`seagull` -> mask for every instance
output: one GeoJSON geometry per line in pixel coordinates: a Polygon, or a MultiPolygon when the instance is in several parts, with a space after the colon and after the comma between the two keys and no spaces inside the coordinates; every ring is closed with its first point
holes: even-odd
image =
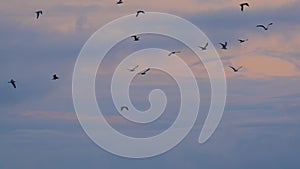
{"type": "Polygon", "coordinates": [[[150,71],[150,68],[146,68],[148,69],[141,71],[143,72],[137,73],[141,75],[146,75],[147,72],[150,71]]]}
{"type": "Polygon", "coordinates": [[[115,3],[118,5],[123,3],[123,1],[121,0],[119,0],[115,3]]]}
{"type": "Polygon", "coordinates": [[[126,106],[122,106],[121,109],[122,112],[125,108],[128,112],[129,110],[130,109],[126,106]]]}
{"type": "Polygon", "coordinates": [[[169,53],[168,56],[170,56],[176,54],[181,53],[181,51],[173,51],[169,53]]]}
{"type": "Polygon", "coordinates": [[[230,68],[235,72],[237,72],[243,67],[241,66],[237,68],[236,68],[232,66],[227,66],[230,68]]]}
{"type": "Polygon", "coordinates": [[[197,46],[203,50],[206,50],[208,46],[208,43],[206,43],[204,47],[200,46],[197,46]]]}
{"type": "Polygon", "coordinates": [[[7,83],[11,83],[14,88],[16,88],[16,82],[15,84],[16,81],[12,79],[7,83]]]}
{"type": "Polygon", "coordinates": [[[222,49],[226,50],[227,48],[227,44],[229,43],[226,42],[224,43],[218,43],[222,46],[221,50],[222,49]]]}
{"type": "Polygon", "coordinates": [[[138,17],[140,13],[144,14],[146,13],[142,10],[138,10],[136,13],[136,17],[138,17]]]}
{"type": "Polygon", "coordinates": [[[133,41],[139,41],[140,37],[136,35],[134,35],[130,36],[135,40],[133,41]]]}
{"type": "Polygon", "coordinates": [[[58,80],[60,78],[55,74],[53,75],[51,80],[58,80]]]}
{"type": "Polygon", "coordinates": [[[36,19],[38,19],[42,14],[43,16],[43,11],[41,10],[37,10],[39,11],[35,11],[36,15],[36,19]]]}
{"type": "Polygon", "coordinates": [[[140,65],[136,65],[134,68],[128,69],[130,72],[134,72],[139,66],[140,65]]]}
{"type": "Polygon", "coordinates": [[[245,2],[247,3],[242,3],[240,4],[241,10],[242,11],[244,11],[244,7],[246,6],[249,7],[249,3],[245,2]]]}
{"type": "Polygon", "coordinates": [[[239,39],[237,40],[241,43],[243,43],[249,40],[247,39],[239,39]]]}
{"type": "Polygon", "coordinates": [[[270,23],[266,26],[265,26],[261,24],[256,26],[256,27],[260,27],[264,29],[264,30],[268,30],[270,28],[268,27],[274,24],[272,22],[270,23]]]}

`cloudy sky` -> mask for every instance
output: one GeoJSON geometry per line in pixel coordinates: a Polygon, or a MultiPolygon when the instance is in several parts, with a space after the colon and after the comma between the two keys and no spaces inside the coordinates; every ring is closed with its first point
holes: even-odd
{"type": "MultiPolygon", "coordinates": [[[[114,0],[75,0],[61,1],[57,0],[45,1],[29,0],[25,1],[15,0],[2,0],[0,10],[0,169],[70,168],[74,169],[89,168],[179,168],[245,169],[262,168],[266,169],[299,168],[300,142],[300,116],[299,112],[300,106],[300,48],[300,21],[299,14],[300,2],[296,0],[249,0],[250,7],[241,13],[239,5],[240,0],[173,0],[157,1],[125,0],[124,4],[118,6],[114,0]],[[178,114],[180,99],[180,92],[173,78],[158,70],[153,70],[143,77],[137,76],[130,85],[130,96],[136,108],[143,111],[149,108],[148,94],[154,89],[162,89],[169,99],[163,116],[153,123],[142,125],[132,123],[121,117],[114,105],[110,93],[110,81],[115,67],[127,56],[134,52],[147,48],[161,48],[169,51],[179,49],[183,51],[179,56],[190,66],[197,80],[201,97],[201,104],[196,124],[187,137],[177,146],[167,153],[148,159],[129,159],[116,156],[105,151],[92,142],[81,127],[76,116],[72,99],[72,79],[74,67],[81,48],[93,33],[106,24],[120,17],[134,13],[140,9],[150,12],[161,12],[173,14],[188,20],[204,32],[213,43],[208,46],[216,48],[224,66],[227,82],[227,99],[222,121],[213,136],[204,144],[198,144],[198,137],[207,114],[210,102],[210,85],[206,70],[202,64],[187,47],[172,38],[156,35],[141,35],[141,42],[134,43],[131,38],[124,39],[109,51],[99,68],[96,80],[96,92],[98,104],[107,120],[114,128],[127,135],[139,137],[149,137],[162,132],[170,126],[178,114]],[[274,23],[268,31],[256,28],[257,24],[265,24],[274,23]],[[234,74],[228,65],[243,66],[240,72],[234,74]],[[228,51],[221,50],[219,42],[228,41],[228,51]],[[17,89],[13,89],[7,82],[12,78],[17,81],[17,89]],[[37,20],[33,12],[39,9],[43,10],[43,16],[37,20]],[[58,81],[51,81],[51,76],[56,73],[61,77],[58,81]],[[240,38],[249,40],[241,45],[236,39],[240,38]]],[[[150,61],[141,59],[136,61],[140,66],[150,61]]],[[[176,70],[171,63],[170,68],[176,70]]],[[[117,144],[119,140],[111,140],[117,144]]]]}

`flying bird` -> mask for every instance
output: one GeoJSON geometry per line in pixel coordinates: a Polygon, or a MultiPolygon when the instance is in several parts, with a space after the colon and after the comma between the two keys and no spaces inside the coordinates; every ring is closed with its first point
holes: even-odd
{"type": "Polygon", "coordinates": [[[239,39],[237,40],[241,43],[243,43],[249,40],[247,39],[239,39]]]}
{"type": "Polygon", "coordinates": [[[121,109],[122,112],[125,108],[128,112],[129,110],[130,109],[126,106],[122,106],[121,109]]]}
{"type": "Polygon", "coordinates": [[[58,80],[60,78],[55,74],[53,75],[51,80],[58,80]]]}
{"type": "Polygon", "coordinates": [[[247,3],[242,3],[240,4],[241,10],[242,11],[244,11],[246,5],[248,8],[250,6],[249,3],[245,2],[247,3]]]}
{"type": "Polygon", "coordinates": [[[115,3],[118,5],[123,3],[123,0],[119,0],[115,3]]]}
{"type": "Polygon", "coordinates": [[[241,66],[237,68],[236,68],[232,66],[227,66],[230,68],[235,72],[237,72],[243,67],[241,66]]]}
{"type": "Polygon", "coordinates": [[[273,25],[272,21],[271,23],[270,23],[266,26],[265,26],[261,24],[260,24],[255,27],[257,27],[260,28],[258,27],[265,29],[263,30],[268,30],[271,25],[273,25]]]}
{"type": "Polygon", "coordinates": [[[173,51],[169,53],[168,56],[170,56],[176,54],[181,53],[181,51],[173,51]]]}
{"type": "Polygon", "coordinates": [[[146,68],[148,69],[141,71],[143,72],[137,73],[141,75],[146,75],[147,72],[150,71],[150,68],[146,68]]]}
{"type": "Polygon", "coordinates": [[[138,10],[136,13],[136,17],[140,16],[138,15],[141,14],[145,14],[145,11],[141,10],[138,10]]]}
{"type": "Polygon", "coordinates": [[[226,50],[227,48],[228,43],[226,42],[224,43],[218,43],[222,46],[221,50],[222,49],[226,50]]]}
{"type": "Polygon", "coordinates": [[[136,35],[132,35],[131,37],[132,37],[134,41],[139,41],[140,37],[136,35]]]}
{"type": "Polygon", "coordinates": [[[16,81],[12,79],[7,83],[11,83],[14,88],[16,88],[16,81]]]}
{"type": "Polygon", "coordinates": [[[200,46],[197,46],[203,50],[206,50],[208,46],[208,43],[206,43],[204,47],[200,46]]]}
{"type": "Polygon", "coordinates": [[[140,65],[136,65],[136,66],[130,69],[128,69],[130,72],[134,72],[139,66],[140,65]]]}
{"type": "Polygon", "coordinates": [[[39,11],[35,11],[36,15],[36,19],[38,19],[42,14],[43,16],[43,11],[41,10],[37,10],[39,11]]]}

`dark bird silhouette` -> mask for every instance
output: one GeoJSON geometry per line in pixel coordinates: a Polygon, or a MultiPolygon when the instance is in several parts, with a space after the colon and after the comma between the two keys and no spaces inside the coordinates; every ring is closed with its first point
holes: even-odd
{"type": "Polygon", "coordinates": [[[239,39],[237,40],[241,43],[243,43],[249,40],[247,39],[239,39]]]}
{"type": "Polygon", "coordinates": [[[145,11],[141,10],[138,10],[136,13],[136,17],[140,16],[138,15],[141,14],[145,14],[145,11]]]}
{"type": "Polygon", "coordinates": [[[181,51],[173,51],[169,53],[168,56],[170,56],[176,54],[181,53],[181,51]]]}
{"type": "Polygon", "coordinates": [[[132,35],[131,37],[132,37],[134,41],[139,41],[140,37],[136,35],[132,35]]]}
{"type": "Polygon", "coordinates": [[[35,11],[36,15],[36,19],[38,19],[42,14],[43,16],[43,11],[41,10],[37,10],[39,11],[35,11]]]}
{"type": "Polygon", "coordinates": [[[129,110],[130,109],[126,106],[122,106],[121,109],[122,112],[125,108],[128,112],[129,110]]]}
{"type": "Polygon", "coordinates": [[[247,3],[242,3],[240,4],[241,10],[242,11],[244,11],[246,5],[248,8],[250,6],[249,3],[245,2],[247,3]]]}
{"type": "Polygon", "coordinates": [[[235,72],[237,72],[243,67],[241,66],[237,68],[236,68],[232,66],[227,66],[230,68],[235,72]]]}
{"type": "Polygon", "coordinates": [[[203,46],[198,46],[200,49],[205,50],[207,49],[208,45],[208,43],[206,43],[205,46],[201,47],[203,46]]]}
{"type": "Polygon", "coordinates": [[[150,68],[146,68],[148,69],[141,71],[143,72],[137,73],[141,75],[146,75],[147,72],[150,71],[150,68]]]}
{"type": "Polygon", "coordinates": [[[136,70],[139,66],[140,65],[136,65],[136,66],[130,69],[127,69],[131,72],[132,72],[136,70]]]}
{"type": "Polygon", "coordinates": [[[115,3],[117,4],[118,4],[118,5],[123,3],[123,0],[119,0],[115,3]]]}
{"type": "Polygon", "coordinates": [[[265,30],[268,30],[271,25],[273,25],[272,21],[271,23],[270,23],[266,26],[265,26],[261,24],[260,24],[255,27],[262,28],[265,30]]]}
{"type": "Polygon", "coordinates": [[[227,48],[228,43],[226,42],[224,43],[218,43],[222,46],[221,50],[222,49],[226,50],[227,48]]]}
{"type": "Polygon", "coordinates": [[[55,74],[53,75],[51,80],[58,80],[60,78],[55,74]]]}
{"type": "Polygon", "coordinates": [[[14,88],[16,88],[16,81],[12,79],[7,83],[11,83],[14,88]]]}

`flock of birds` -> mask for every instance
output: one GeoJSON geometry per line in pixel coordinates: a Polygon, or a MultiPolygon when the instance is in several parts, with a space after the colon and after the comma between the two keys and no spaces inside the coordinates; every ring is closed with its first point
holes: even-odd
{"type": "MultiPolygon", "coordinates": [[[[264,25],[260,24],[255,27],[260,28],[266,31],[269,30],[269,27],[274,24],[271,22],[270,24],[264,25]]],[[[219,44],[222,50],[227,50],[228,48],[228,42],[224,41],[226,42],[220,42],[219,44]]],[[[250,7],[249,3],[245,2],[240,4],[240,9],[242,12],[247,8],[245,7],[250,7]]],[[[237,72],[244,67],[241,66],[237,67],[232,66],[228,66],[233,72],[237,72]]],[[[36,12],[35,10],[36,18],[37,19],[38,19],[43,15],[43,11],[41,10],[37,10],[36,12]]],[[[142,76],[146,75],[146,73],[150,71],[150,68],[143,70],[137,74],[142,76]]],[[[16,81],[13,79],[12,79],[7,83],[10,83],[11,84],[13,88],[17,88],[16,81]]],[[[203,46],[198,46],[202,51],[207,50],[209,44],[208,42],[203,46]]],[[[138,17],[142,14],[146,14],[146,12],[142,10],[138,10],[136,13],[136,17],[138,17]]],[[[132,35],[131,38],[133,38],[133,41],[140,41],[140,36],[136,35],[132,35]]],[[[133,72],[134,72],[138,69],[139,65],[137,65],[132,68],[128,68],[128,71],[133,72]]],[[[169,56],[181,53],[181,51],[174,51],[170,52],[168,56],[169,56]]],[[[57,74],[53,74],[51,80],[58,80],[59,78],[57,74]]],[[[244,43],[248,41],[248,39],[239,39],[238,40],[240,43],[244,43]]],[[[115,3],[118,5],[120,5],[124,3],[123,0],[119,0],[115,3]]],[[[128,107],[124,106],[122,106],[121,109],[121,111],[125,110],[129,111],[128,107]]]]}
{"type": "MultiPolygon", "coordinates": [[[[266,31],[269,30],[269,27],[274,24],[272,22],[267,25],[259,24],[255,27],[260,28],[261,28],[266,31]]],[[[222,50],[227,50],[228,48],[228,42],[226,41],[224,42],[220,42],[219,45],[220,45],[222,50]]],[[[246,7],[250,7],[249,3],[245,2],[240,4],[240,9],[242,12],[244,11],[246,7]]],[[[233,72],[237,72],[244,67],[241,66],[237,67],[232,66],[228,66],[233,72]]],[[[209,43],[208,42],[203,46],[198,46],[202,51],[207,50],[209,43]]],[[[146,75],[147,72],[150,71],[150,68],[148,68],[138,73],[140,75],[146,75]]],[[[140,40],[140,36],[138,35],[132,35],[131,38],[133,38],[133,41],[138,41],[140,40]]],[[[146,14],[145,11],[141,10],[138,10],[136,13],[136,17],[137,17],[141,14],[146,14]]],[[[181,53],[181,51],[173,51],[168,54],[168,56],[169,56],[181,53]]],[[[139,66],[140,65],[136,65],[135,67],[128,69],[130,72],[134,72],[139,66]]],[[[240,43],[244,43],[248,41],[248,39],[238,39],[239,44],[240,43]]],[[[124,3],[123,0],[120,0],[115,3],[119,5],[124,3]]]]}
{"type": "MultiPolygon", "coordinates": [[[[273,26],[273,22],[272,22],[267,25],[260,24],[256,25],[257,28],[261,28],[266,31],[270,29],[269,28],[272,24],[273,26]]],[[[224,42],[220,42],[219,45],[220,45],[222,50],[227,50],[228,48],[228,42],[226,41],[224,42]]],[[[240,9],[242,12],[244,11],[246,7],[250,7],[249,3],[247,2],[245,2],[240,4],[240,9]]],[[[237,67],[231,66],[227,66],[234,72],[240,72],[238,71],[244,67],[242,66],[237,67]]],[[[198,46],[202,51],[207,50],[209,43],[208,42],[203,46],[198,46]]],[[[150,68],[148,68],[138,73],[138,75],[146,75],[146,73],[150,71],[150,68]]],[[[140,40],[140,36],[138,35],[132,35],[131,38],[133,38],[133,41],[138,41],[140,40]]],[[[168,55],[168,56],[175,55],[181,53],[181,51],[171,51],[168,55]]],[[[136,71],[139,66],[140,65],[137,65],[133,67],[128,69],[131,73],[132,72],[136,71]]],[[[141,10],[138,10],[136,13],[136,17],[137,17],[141,14],[146,14],[145,11],[141,10]]],[[[248,39],[238,39],[238,41],[240,44],[244,43],[248,41],[248,39]]],[[[130,109],[126,106],[122,106],[121,109],[121,111],[126,110],[128,111],[130,109]]],[[[115,3],[119,5],[124,3],[123,0],[120,0],[115,3]]]]}

